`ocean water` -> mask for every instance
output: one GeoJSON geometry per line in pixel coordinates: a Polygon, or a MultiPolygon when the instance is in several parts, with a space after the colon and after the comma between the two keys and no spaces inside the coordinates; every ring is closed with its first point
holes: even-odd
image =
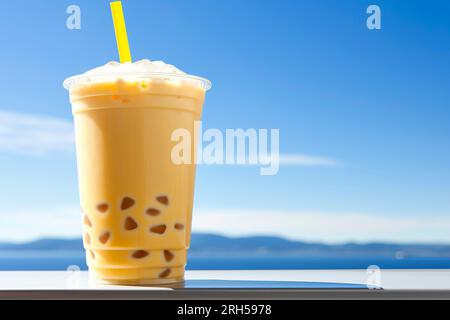
{"type": "MultiPolygon", "coordinates": [[[[192,270],[231,270],[235,269],[248,270],[262,270],[313,269],[365,269],[369,266],[376,265],[383,269],[443,269],[450,268],[450,258],[409,258],[397,259],[393,257],[305,257],[286,255],[237,255],[232,256],[210,255],[204,255],[190,254],[187,269],[192,270]]],[[[79,252],[63,251],[52,252],[46,251],[26,251],[16,252],[8,251],[4,252],[0,251],[0,270],[66,270],[69,266],[77,265],[83,270],[87,270],[84,254],[79,252]]]]}

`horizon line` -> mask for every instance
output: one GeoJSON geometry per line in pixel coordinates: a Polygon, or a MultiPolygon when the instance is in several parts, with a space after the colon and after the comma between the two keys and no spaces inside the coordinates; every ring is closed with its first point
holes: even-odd
{"type": "MultiPolygon", "coordinates": [[[[297,239],[290,239],[286,237],[276,235],[264,234],[253,234],[238,236],[234,236],[212,232],[194,232],[190,235],[203,235],[216,236],[224,238],[236,240],[241,239],[243,240],[253,238],[268,238],[279,239],[295,243],[312,244],[318,244],[333,247],[345,245],[358,245],[362,246],[375,244],[392,245],[421,246],[450,246],[450,242],[417,242],[395,241],[382,241],[378,240],[368,241],[356,241],[352,240],[341,242],[312,241],[297,239]]],[[[12,241],[0,239],[0,245],[24,245],[33,243],[44,240],[61,241],[74,241],[76,240],[82,242],[82,237],[80,236],[67,237],[61,236],[43,236],[34,238],[26,240],[16,241],[12,241]]]]}

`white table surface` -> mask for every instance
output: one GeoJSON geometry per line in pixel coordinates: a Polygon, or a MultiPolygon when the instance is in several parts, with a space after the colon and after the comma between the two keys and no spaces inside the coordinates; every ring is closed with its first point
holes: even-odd
{"type": "MultiPolygon", "coordinates": [[[[117,298],[132,297],[164,298],[170,297],[171,292],[191,291],[174,297],[187,298],[202,298],[202,296],[191,292],[203,292],[205,298],[213,298],[208,289],[194,290],[188,290],[159,287],[101,285],[89,283],[88,272],[82,271],[2,271],[0,275],[0,298],[47,298],[70,297],[69,293],[78,293],[77,298],[83,298],[82,294],[90,298],[114,297],[113,292],[120,292],[117,298]],[[102,292],[102,297],[94,294],[102,292]],[[137,293],[142,295],[132,295],[137,293]]],[[[186,280],[271,281],[349,283],[366,285],[368,280],[368,274],[366,270],[268,270],[264,271],[234,270],[228,271],[187,271],[186,280]]],[[[435,298],[437,293],[444,297],[450,297],[450,270],[381,270],[377,281],[384,290],[362,290],[342,289],[338,292],[352,292],[353,297],[373,297],[380,297],[394,292],[411,294],[433,293],[435,298]],[[378,292],[370,295],[361,291],[370,292],[378,292]]],[[[216,296],[224,298],[239,298],[242,291],[249,294],[242,298],[267,298],[267,291],[275,292],[272,297],[306,298],[316,296],[316,292],[321,292],[328,298],[329,289],[310,291],[304,288],[299,290],[284,289],[278,290],[257,289],[247,290],[224,290],[224,294],[216,296]],[[259,295],[258,290],[266,292],[265,296],[259,295]]]]}

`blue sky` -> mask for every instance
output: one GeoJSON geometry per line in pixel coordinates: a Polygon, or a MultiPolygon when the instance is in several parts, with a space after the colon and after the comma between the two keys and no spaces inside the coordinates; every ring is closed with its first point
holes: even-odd
{"type": "MultiPolygon", "coordinates": [[[[214,87],[208,94],[203,117],[205,128],[279,128],[281,153],[291,155],[323,156],[340,162],[338,166],[282,166],[277,176],[259,176],[259,168],[243,167],[200,166],[198,170],[194,227],[200,231],[220,231],[233,235],[268,233],[294,238],[332,242],[351,241],[377,241],[450,242],[450,104],[450,3],[446,1],[311,1],[256,1],[159,0],[147,1],[123,1],[133,59],[164,60],[187,72],[209,78],[214,87]],[[366,28],[366,8],[371,4],[379,5],[382,12],[382,29],[374,32],[366,28]]],[[[8,10],[0,11],[0,36],[4,44],[0,53],[0,68],[4,72],[0,80],[0,222],[0,239],[26,239],[39,236],[72,236],[78,233],[78,198],[75,157],[71,135],[71,113],[67,94],[61,84],[64,78],[118,59],[108,1],[8,1],[8,10]],[[80,5],[82,13],[82,30],[68,30],[65,25],[69,4],[80,5]]]]}

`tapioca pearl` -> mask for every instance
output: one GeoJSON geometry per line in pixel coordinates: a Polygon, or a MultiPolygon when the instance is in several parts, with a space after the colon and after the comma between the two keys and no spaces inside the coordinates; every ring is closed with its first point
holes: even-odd
{"type": "Polygon", "coordinates": [[[109,207],[110,206],[106,203],[102,203],[97,205],[97,210],[100,212],[104,213],[108,211],[109,207]]]}
{"type": "Polygon", "coordinates": [[[178,230],[184,230],[184,224],[178,223],[177,222],[174,226],[175,229],[178,230]]]}
{"type": "Polygon", "coordinates": [[[157,225],[155,226],[154,226],[150,228],[150,232],[158,234],[164,234],[167,228],[167,226],[165,225],[157,225]]]}
{"type": "Polygon", "coordinates": [[[172,269],[168,268],[166,269],[162,272],[159,275],[160,278],[166,278],[170,275],[171,271],[171,270],[172,269]]]}
{"type": "Polygon", "coordinates": [[[91,250],[89,250],[90,254],[93,260],[94,259],[96,258],[95,253],[91,250]]]}
{"type": "Polygon", "coordinates": [[[89,233],[86,233],[84,237],[85,244],[90,245],[91,243],[91,239],[89,233]]]}
{"type": "Polygon", "coordinates": [[[136,221],[131,217],[127,217],[124,225],[125,229],[129,231],[134,230],[138,228],[138,225],[136,221]]]}
{"type": "Polygon", "coordinates": [[[111,236],[110,232],[106,231],[107,232],[102,233],[99,237],[98,239],[100,243],[105,244],[107,243],[111,236]]]}
{"type": "Polygon", "coordinates": [[[149,252],[144,250],[138,250],[134,252],[133,251],[132,257],[136,259],[141,259],[147,257],[149,254],[149,252]]]}
{"type": "Polygon", "coordinates": [[[171,251],[167,250],[164,250],[164,256],[166,261],[169,262],[173,260],[174,259],[174,255],[171,251]]]}
{"type": "Polygon", "coordinates": [[[152,216],[157,216],[161,214],[161,211],[157,209],[153,208],[150,208],[146,210],[146,214],[152,216]]]}
{"type": "Polygon", "coordinates": [[[125,197],[122,199],[121,206],[121,210],[126,210],[130,208],[135,205],[135,200],[133,198],[129,197],[125,197]]]}
{"type": "Polygon", "coordinates": [[[92,227],[92,224],[88,216],[86,215],[84,215],[83,221],[86,226],[91,227],[92,227]]]}
{"type": "Polygon", "coordinates": [[[169,203],[169,198],[167,196],[164,195],[156,197],[156,200],[160,203],[167,206],[169,203]]]}

